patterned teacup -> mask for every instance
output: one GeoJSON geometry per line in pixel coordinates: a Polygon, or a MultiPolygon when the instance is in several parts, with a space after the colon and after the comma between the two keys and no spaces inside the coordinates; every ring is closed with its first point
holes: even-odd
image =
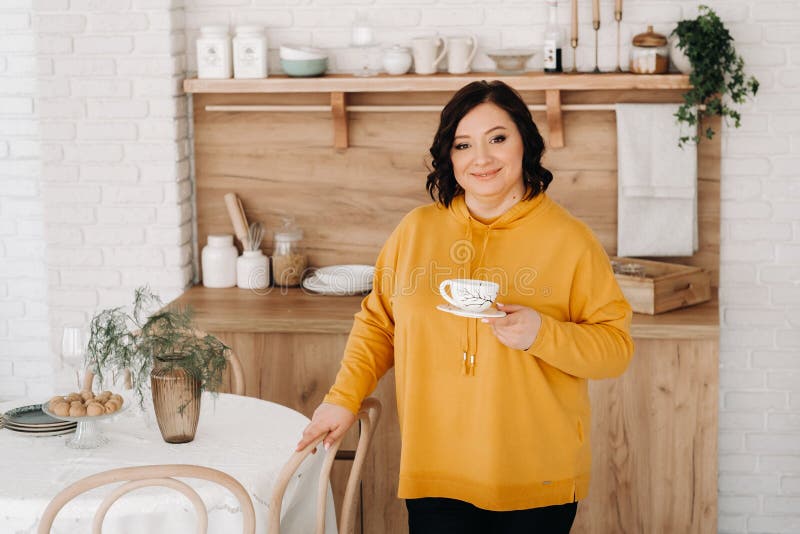
{"type": "Polygon", "coordinates": [[[496,298],[500,287],[497,283],[473,279],[447,279],[442,282],[439,287],[440,293],[445,300],[454,306],[463,310],[473,312],[481,312],[489,308],[496,298]]]}

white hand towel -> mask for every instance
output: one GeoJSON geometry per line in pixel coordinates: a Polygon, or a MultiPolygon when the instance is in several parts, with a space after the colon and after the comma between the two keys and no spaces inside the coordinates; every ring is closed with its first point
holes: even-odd
{"type": "Polygon", "coordinates": [[[678,148],[678,140],[682,131],[674,116],[679,104],[617,104],[618,176],[618,241],[617,254],[621,256],[691,256],[697,249],[697,151],[693,142],[678,148]]]}

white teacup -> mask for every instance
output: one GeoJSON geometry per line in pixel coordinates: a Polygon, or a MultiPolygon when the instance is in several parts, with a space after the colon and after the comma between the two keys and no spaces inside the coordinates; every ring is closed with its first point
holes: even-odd
{"type": "Polygon", "coordinates": [[[489,308],[496,298],[499,290],[499,285],[496,283],[482,280],[470,279],[447,279],[442,282],[439,287],[440,294],[446,301],[460,309],[473,312],[480,312],[489,308]]]}

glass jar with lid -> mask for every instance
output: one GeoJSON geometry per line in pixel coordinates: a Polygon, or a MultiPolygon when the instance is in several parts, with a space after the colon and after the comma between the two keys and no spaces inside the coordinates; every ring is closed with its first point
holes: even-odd
{"type": "Polygon", "coordinates": [[[272,269],[275,285],[282,287],[295,287],[300,285],[308,263],[307,258],[302,241],[303,237],[303,231],[295,226],[293,218],[288,217],[283,220],[283,226],[274,233],[274,247],[272,259],[272,269]]]}
{"type": "Polygon", "coordinates": [[[630,72],[640,74],[658,74],[667,72],[669,65],[669,51],[668,40],[664,35],[654,32],[652,25],[649,25],[646,32],[634,36],[630,53],[630,72]]]}

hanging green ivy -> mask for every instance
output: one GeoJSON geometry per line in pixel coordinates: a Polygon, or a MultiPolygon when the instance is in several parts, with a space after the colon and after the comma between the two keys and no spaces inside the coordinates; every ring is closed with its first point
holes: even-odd
{"type": "MultiPolygon", "coordinates": [[[[684,96],[684,102],[675,115],[679,122],[695,128],[691,131],[695,131],[702,118],[716,115],[731,119],[737,129],[740,125],[741,117],[739,112],[726,102],[725,94],[733,104],[742,104],[748,95],[754,96],[758,91],[759,83],[755,77],[746,77],[744,73],[744,61],[736,52],[731,35],[715,12],[707,6],[701,4],[698,17],[692,20],[681,20],[671,34],[677,36],[679,40],[677,45],[688,57],[693,67],[689,80],[692,87],[684,96]]],[[[680,146],[689,141],[699,142],[699,134],[681,136],[679,140],[680,146]]],[[[709,127],[702,134],[709,139],[713,138],[715,131],[709,127]]]]}

